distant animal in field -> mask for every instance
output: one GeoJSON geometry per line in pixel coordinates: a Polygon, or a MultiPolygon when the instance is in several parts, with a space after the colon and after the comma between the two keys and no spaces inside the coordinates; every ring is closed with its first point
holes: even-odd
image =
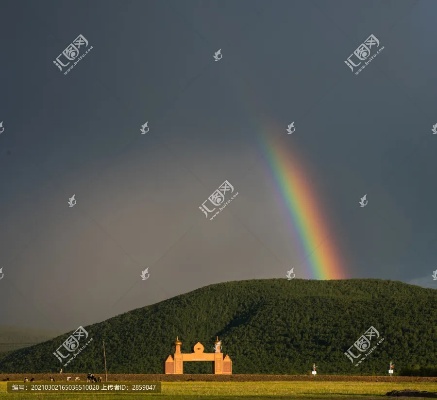
{"type": "Polygon", "coordinates": [[[97,382],[97,378],[94,375],[94,374],[89,373],[87,376],[87,382],[97,382]]]}
{"type": "Polygon", "coordinates": [[[53,377],[50,376],[49,380],[50,378],[50,381],[54,382],[55,381],[53,377]]]}
{"type": "Polygon", "coordinates": [[[102,377],[99,377],[98,380],[98,382],[102,382],[102,377]]]}
{"type": "Polygon", "coordinates": [[[70,381],[71,379],[71,377],[67,377],[67,381],[70,381]]]}
{"type": "Polygon", "coordinates": [[[5,379],[2,380],[4,381],[9,381],[9,378],[5,378],[5,379]]]}
{"type": "Polygon", "coordinates": [[[75,381],[80,381],[80,377],[75,377],[75,381]]]}
{"type": "Polygon", "coordinates": [[[24,382],[28,382],[29,381],[27,377],[25,377],[24,380],[24,382]]]}
{"type": "Polygon", "coordinates": [[[30,382],[33,382],[35,379],[32,377],[30,380],[30,382]]]}

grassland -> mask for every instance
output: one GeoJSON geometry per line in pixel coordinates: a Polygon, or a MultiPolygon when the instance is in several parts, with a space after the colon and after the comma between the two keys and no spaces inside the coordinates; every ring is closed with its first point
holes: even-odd
{"type": "Polygon", "coordinates": [[[103,395],[106,400],[127,399],[143,400],[149,397],[159,400],[192,400],[196,399],[217,400],[229,400],[233,399],[256,400],[273,399],[277,400],[294,399],[354,400],[362,399],[371,400],[382,399],[388,391],[408,389],[437,392],[437,382],[364,382],[338,381],[334,382],[326,381],[311,382],[297,381],[289,382],[279,381],[277,382],[162,382],[162,392],[158,394],[125,394],[121,395],[101,394],[7,394],[5,381],[0,383],[0,400],[8,399],[25,400],[65,399],[72,400],[88,400],[101,398],[103,395]]]}

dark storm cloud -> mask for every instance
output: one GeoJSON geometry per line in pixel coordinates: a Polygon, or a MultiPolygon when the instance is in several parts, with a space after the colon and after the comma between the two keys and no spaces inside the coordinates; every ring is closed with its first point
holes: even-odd
{"type": "Polygon", "coordinates": [[[267,152],[261,145],[281,136],[284,146],[299,153],[312,168],[308,178],[317,191],[348,276],[398,280],[433,287],[431,272],[437,268],[434,251],[437,240],[437,192],[434,183],[436,138],[430,128],[437,122],[434,66],[437,56],[434,41],[437,29],[433,19],[435,3],[428,1],[329,1],[209,1],[205,2],[109,1],[3,2],[1,31],[2,60],[0,115],[6,129],[0,136],[0,263],[6,276],[0,281],[2,324],[73,329],[213,283],[231,280],[282,277],[293,264],[297,278],[313,277],[298,243],[268,164],[267,152]],[[343,61],[372,33],[386,48],[356,77],[343,61]],[[229,180],[240,194],[211,222],[197,209],[224,180],[229,180]],[[65,76],[52,61],[81,33],[94,48],[65,76]],[[370,205],[361,210],[357,201],[367,192],[370,205]],[[288,137],[284,129],[296,120],[296,132],[288,137]],[[149,266],[150,278],[142,282],[140,272],[149,266]],[[139,127],[148,120],[150,131],[142,136],[139,127]],[[69,209],[67,201],[75,193],[78,205],[69,209]],[[223,59],[214,63],[213,53],[222,48],[223,59]]]}

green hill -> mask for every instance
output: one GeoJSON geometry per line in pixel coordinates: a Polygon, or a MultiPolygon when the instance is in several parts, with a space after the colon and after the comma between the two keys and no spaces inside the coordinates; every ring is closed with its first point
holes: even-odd
{"type": "MultiPolygon", "coordinates": [[[[329,281],[271,279],[228,282],[212,285],[142,308],[112,318],[104,322],[85,327],[93,341],[63,370],[69,372],[93,372],[101,374],[104,370],[102,340],[105,339],[108,373],[163,373],[164,362],[168,355],[173,354],[176,335],[182,342],[182,352],[191,352],[197,340],[204,344],[206,352],[212,352],[215,337],[219,336],[223,343],[223,353],[231,355],[234,374],[264,373],[269,374],[295,374],[308,373],[315,361],[319,374],[387,374],[388,364],[393,358],[397,373],[400,368],[437,367],[437,290],[418,287],[399,282],[362,279],[329,281]],[[384,340],[359,366],[354,366],[344,353],[372,326],[377,329],[384,340]]],[[[53,340],[13,352],[0,360],[0,372],[56,372],[62,366],[53,353],[71,333],[70,332],[53,340]]],[[[213,363],[184,363],[184,373],[211,373],[213,363]]],[[[371,348],[377,342],[373,338],[371,348]]]]}

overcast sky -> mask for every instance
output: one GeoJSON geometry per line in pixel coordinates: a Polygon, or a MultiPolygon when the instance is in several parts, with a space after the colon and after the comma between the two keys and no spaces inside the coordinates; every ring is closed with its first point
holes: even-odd
{"type": "Polygon", "coordinates": [[[318,279],[308,259],[319,252],[323,264],[324,254],[335,246],[343,278],[379,278],[437,288],[431,273],[437,269],[437,184],[437,136],[431,132],[437,121],[437,45],[437,1],[305,0],[171,1],[19,1],[0,1],[1,32],[0,116],[4,129],[0,136],[0,266],[4,274],[0,282],[0,324],[68,331],[211,284],[235,280],[284,278],[292,266],[297,279],[318,279]],[[281,151],[292,167],[300,168],[328,235],[305,250],[271,162],[281,151]],[[227,179],[239,194],[211,222],[198,208],[227,179]],[[373,33],[382,51],[356,76],[344,61],[373,33]],[[71,63],[61,71],[53,62],[81,34],[89,42],[79,48],[80,55],[90,51],[64,76],[71,63]],[[296,132],[288,136],[286,128],[294,120],[296,132]],[[143,136],[139,128],[148,120],[149,131],[143,136]],[[363,208],[358,203],[365,193],[369,202],[363,208]],[[70,208],[67,201],[74,193],[77,204],[70,208]],[[150,275],[145,281],[139,275],[147,267],[150,275]],[[221,48],[221,60],[212,57],[221,48]]]}

